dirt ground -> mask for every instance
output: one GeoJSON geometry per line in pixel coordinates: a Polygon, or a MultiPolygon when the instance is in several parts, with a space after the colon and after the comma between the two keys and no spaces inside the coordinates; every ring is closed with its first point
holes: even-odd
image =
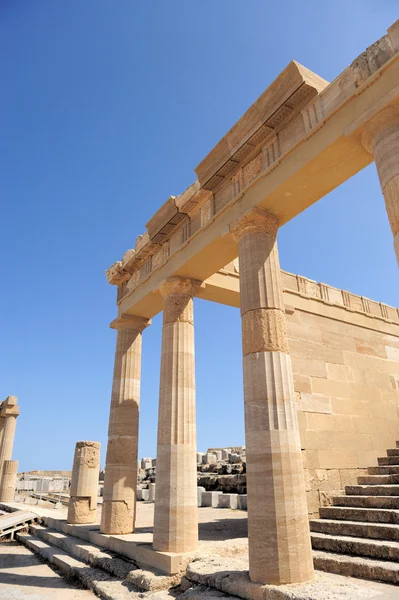
{"type": "Polygon", "coordinates": [[[93,600],[97,597],[90,591],[79,589],[71,583],[67,582],[47,565],[40,562],[36,556],[23,546],[15,542],[0,542],[0,600],[93,600]]]}

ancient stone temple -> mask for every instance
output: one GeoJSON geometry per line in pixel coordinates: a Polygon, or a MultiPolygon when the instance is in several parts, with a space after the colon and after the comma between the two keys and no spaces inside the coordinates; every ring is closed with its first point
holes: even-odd
{"type": "Polygon", "coordinates": [[[163,310],[163,323],[157,457],[157,484],[153,541],[154,550],[161,553],[185,553],[197,547],[194,319],[194,297],[238,307],[241,313],[247,477],[250,579],[255,582],[283,584],[311,580],[313,572],[308,516],[317,514],[326,494],[351,483],[389,447],[393,447],[399,430],[399,314],[396,308],[279,270],[278,230],[294,217],[375,160],[399,262],[399,21],[331,83],[292,61],[196,168],[197,180],[179,196],[171,196],[146,224],[146,230],[131,249],[107,270],[108,281],[117,287],[118,314],[111,326],[117,330],[117,340],[104,491],[103,534],[131,533],[134,527],[142,338],[154,315],[163,310]]]}

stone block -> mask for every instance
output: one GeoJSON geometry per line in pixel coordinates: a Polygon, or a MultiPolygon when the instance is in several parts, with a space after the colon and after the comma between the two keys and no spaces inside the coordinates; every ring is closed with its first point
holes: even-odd
{"type": "Polygon", "coordinates": [[[350,368],[344,365],[333,363],[326,363],[327,371],[327,378],[338,381],[352,381],[352,373],[350,368]]]}
{"type": "Polygon", "coordinates": [[[237,508],[240,510],[247,510],[247,494],[239,494],[237,497],[237,508]]]}
{"type": "Polygon", "coordinates": [[[309,394],[301,392],[299,399],[299,404],[302,411],[306,412],[310,412],[330,414],[332,413],[331,398],[327,396],[320,394],[309,394]]]}
{"type": "Polygon", "coordinates": [[[371,436],[367,433],[356,433],[352,431],[334,431],[333,435],[334,437],[334,449],[340,450],[344,448],[349,451],[351,450],[356,451],[366,451],[372,449],[371,442],[371,436]]]}
{"type": "Polygon", "coordinates": [[[197,486],[197,506],[200,507],[202,506],[202,493],[206,491],[204,487],[197,486]]]}
{"type": "Polygon", "coordinates": [[[216,464],[217,462],[216,454],[214,453],[208,453],[210,452],[206,453],[206,463],[204,464],[216,464]]]}
{"type": "MultiPolygon", "coordinates": [[[[228,449],[223,449],[222,452],[222,460],[229,460],[230,454],[230,450],[228,449]]],[[[398,388],[399,390],[399,386],[398,384],[398,388]]]]}
{"type": "Polygon", "coordinates": [[[149,486],[149,501],[151,502],[155,502],[155,501],[156,483],[150,483],[149,486]]]}
{"type": "Polygon", "coordinates": [[[217,507],[219,502],[219,496],[223,494],[222,493],[221,491],[214,491],[210,492],[203,492],[202,495],[202,506],[207,507],[217,507]]]}
{"type": "Polygon", "coordinates": [[[196,456],[197,464],[203,464],[204,453],[198,452],[197,451],[196,456]]]}
{"type": "Polygon", "coordinates": [[[326,450],[320,449],[318,453],[319,457],[319,464],[320,468],[331,469],[358,468],[359,464],[357,453],[353,451],[339,450],[334,450],[334,453],[330,450],[326,450]]]}
{"type": "Polygon", "coordinates": [[[224,508],[237,509],[237,500],[238,494],[220,494],[218,500],[218,504],[219,508],[224,508]]]}
{"type": "Polygon", "coordinates": [[[148,501],[149,497],[149,491],[148,489],[144,489],[138,488],[136,492],[136,497],[137,501],[148,501]]]}
{"type": "Polygon", "coordinates": [[[319,495],[318,491],[307,491],[306,494],[307,501],[308,513],[314,515],[314,514],[318,514],[320,505],[319,500],[319,495]]]}
{"type": "Polygon", "coordinates": [[[241,462],[241,458],[239,454],[235,453],[231,453],[230,455],[229,462],[232,464],[240,463],[241,462]]]}
{"type": "Polygon", "coordinates": [[[142,458],[141,461],[141,468],[144,469],[148,469],[152,468],[152,459],[150,458],[142,458]]]}
{"type": "Polygon", "coordinates": [[[321,491],[319,493],[319,498],[320,506],[323,507],[332,506],[333,504],[333,498],[337,496],[343,495],[344,491],[343,489],[335,489],[337,490],[321,491]]]}
{"type": "Polygon", "coordinates": [[[311,394],[312,391],[311,386],[311,381],[310,376],[300,373],[295,373],[293,374],[294,380],[294,388],[296,392],[302,392],[306,394],[311,394]]]}
{"type": "Polygon", "coordinates": [[[215,453],[214,453],[216,457],[217,462],[220,462],[222,459],[222,451],[215,451],[215,453]]]}

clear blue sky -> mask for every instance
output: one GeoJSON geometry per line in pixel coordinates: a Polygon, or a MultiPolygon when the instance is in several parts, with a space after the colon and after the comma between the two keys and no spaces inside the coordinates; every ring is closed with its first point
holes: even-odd
{"type": "MultiPolygon", "coordinates": [[[[18,394],[21,408],[14,451],[22,469],[71,469],[75,441],[82,439],[100,440],[104,464],[116,332],[107,327],[116,314],[115,288],[108,285],[103,271],[133,245],[148,219],[169,196],[181,193],[195,178],[194,167],[287,64],[293,58],[331,82],[366,47],[385,34],[387,27],[399,17],[397,0],[356,0],[267,2],[263,0],[178,0],[143,2],[128,0],[2,0],[0,7],[0,174],[2,282],[0,300],[0,398],[18,394]]],[[[375,170],[374,164],[283,228],[279,237],[281,268],[399,307],[398,275],[390,231],[375,170]]],[[[244,443],[239,310],[195,300],[196,329],[198,448],[244,443]]],[[[159,314],[145,333],[144,342],[139,455],[155,456],[156,441],[161,322],[159,314]]]]}

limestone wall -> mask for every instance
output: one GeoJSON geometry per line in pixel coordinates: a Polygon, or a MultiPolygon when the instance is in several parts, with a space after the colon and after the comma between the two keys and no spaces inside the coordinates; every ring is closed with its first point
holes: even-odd
{"type": "Polygon", "coordinates": [[[377,457],[384,456],[387,448],[392,448],[399,437],[399,319],[397,309],[283,272],[288,335],[293,367],[295,389],[306,477],[309,514],[316,515],[320,505],[325,505],[332,493],[357,482],[357,476],[366,473],[366,467],[377,465],[377,457]]]}

